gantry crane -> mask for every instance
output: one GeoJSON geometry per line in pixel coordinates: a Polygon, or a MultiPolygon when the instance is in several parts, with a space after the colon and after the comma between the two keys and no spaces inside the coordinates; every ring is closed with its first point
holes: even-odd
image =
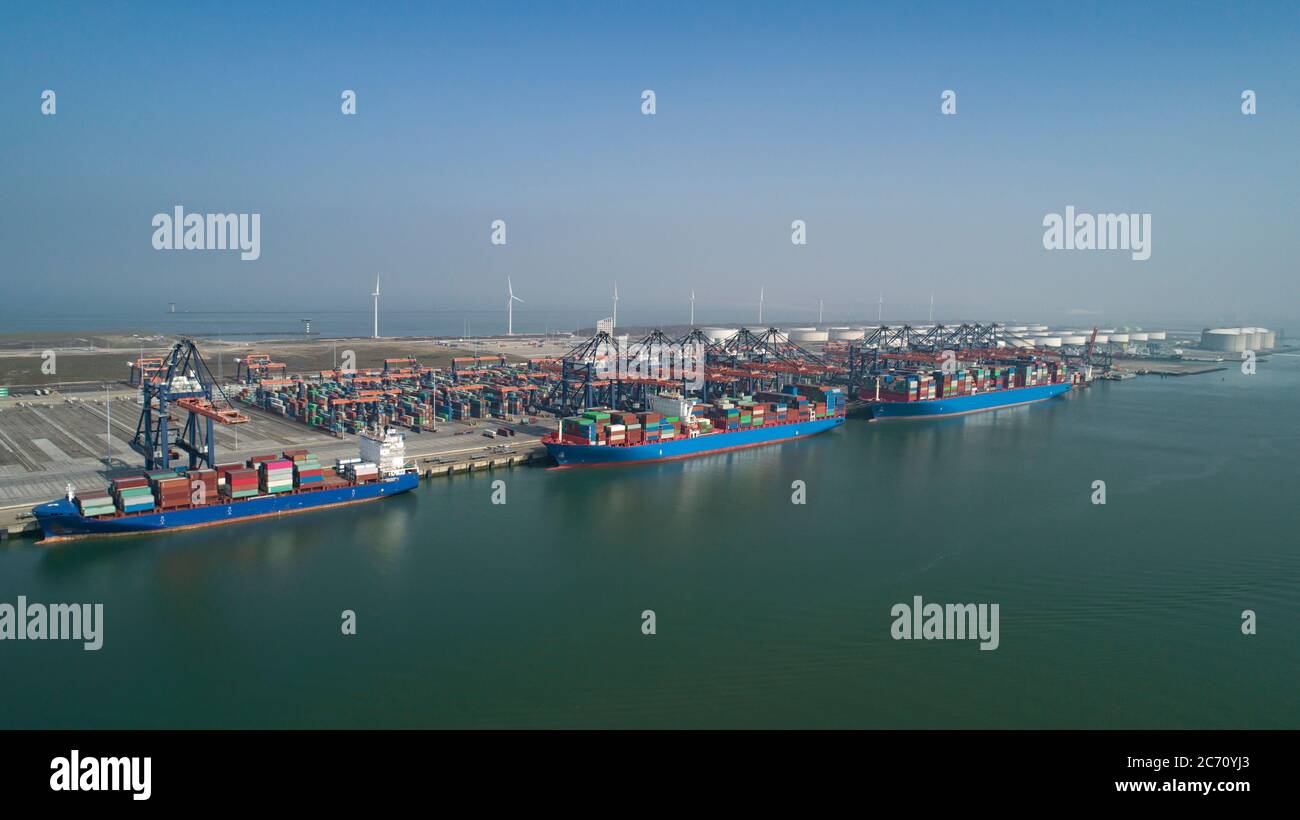
{"type": "Polygon", "coordinates": [[[144,457],[146,469],[171,469],[173,445],[187,454],[189,469],[195,469],[203,465],[212,468],[216,463],[215,425],[245,424],[249,417],[234,410],[191,339],[181,339],[165,359],[158,378],[146,381],[142,386],[142,411],[131,446],[144,457]],[[187,412],[186,420],[178,435],[172,428],[169,411],[172,407],[187,412]]]}

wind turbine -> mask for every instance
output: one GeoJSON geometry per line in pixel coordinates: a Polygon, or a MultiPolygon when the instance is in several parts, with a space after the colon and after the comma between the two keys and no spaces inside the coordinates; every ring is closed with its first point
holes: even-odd
{"type": "Polygon", "coordinates": [[[379,274],[376,275],[376,283],[374,291],[372,295],[374,302],[374,325],[373,338],[379,339],[378,311],[380,291],[379,282],[379,274]]]}
{"type": "Polygon", "coordinates": [[[824,300],[819,299],[819,316],[818,323],[819,325],[823,323],[824,300]]]}
{"type": "Polygon", "coordinates": [[[512,323],[513,309],[513,304],[516,300],[522,303],[524,300],[514,295],[510,277],[507,277],[508,289],[508,299],[507,306],[508,318],[507,335],[513,335],[513,327],[512,323]]]}
{"type": "Polygon", "coordinates": [[[934,295],[933,290],[930,297],[929,322],[931,324],[933,324],[934,295]]]}
{"type": "Polygon", "coordinates": [[[758,311],[758,322],[761,327],[763,321],[763,307],[765,292],[765,286],[761,286],[760,291],[760,295],[758,311]]]}
{"type": "Polygon", "coordinates": [[[878,322],[881,322],[883,319],[883,293],[881,293],[878,300],[878,322]]]}
{"type": "Polygon", "coordinates": [[[613,313],[611,319],[613,327],[617,328],[617,307],[619,299],[618,293],[617,282],[614,283],[613,306],[613,313]]]}
{"type": "Polygon", "coordinates": [[[695,298],[695,294],[692,288],[690,299],[690,326],[694,328],[694,318],[695,298]]]}

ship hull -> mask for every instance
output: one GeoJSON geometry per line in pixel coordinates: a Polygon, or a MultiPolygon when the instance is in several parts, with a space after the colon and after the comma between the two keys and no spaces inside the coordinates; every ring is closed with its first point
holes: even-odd
{"type": "Polygon", "coordinates": [[[544,442],[550,456],[559,467],[623,465],[641,464],[711,455],[752,447],[769,445],[816,435],[844,424],[843,416],[803,422],[792,422],[739,431],[704,434],[693,438],[685,437],[671,441],[627,446],[585,445],[548,441],[544,442]]]}
{"type": "Polygon", "coordinates": [[[175,531],[223,525],[379,500],[416,489],[420,480],[417,473],[408,473],[393,478],[371,483],[289,494],[263,496],[200,507],[97,518],[82,516],[72,502],[64,499],[34,507],[33,513],[41,527],[44,537],[42,543],[89,538],[175,531]]]}
{"type": "Polygon", "coordinates": [[[885,402],[869,401],[866,409],[872,420],[929,419],[949,417],[989,411],[1041,402],[1064,394],[1071,389],[1070,383],[1059,383],[985,392],[972,395],[913,402],[885,402]]]}

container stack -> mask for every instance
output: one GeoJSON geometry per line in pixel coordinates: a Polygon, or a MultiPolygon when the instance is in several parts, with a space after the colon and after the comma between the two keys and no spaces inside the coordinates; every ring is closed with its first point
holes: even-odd
{"type": "Polygon", "coordinates": [[[215,501],[218,496],[218,471],[214,469],[197,469],[186,472],[192,488],[192,482],[197,481],[201,482],[202,488],[201,500],[205,503],[215,501]]]}
{"type": "Polygon", "coordinates": [[[293,469],[295,482],[298,487],[315,487],[324,483],[324,471],[315,455],[306,453],[293,459],[293,469]]]}
{"type": "Polygon", "coordinates": [[[366,462],[362,462],[349,465],[347,467],[349,477],[356,483],[370,483],[379,479],[379,473],[377,464],[366,462]]]}
{"type": "Polygon", "coordinates": [[[225,471],[225,483],[221,487],[223,494],[232,499],[241,499],[255,496],[259,494],[259,484],[258,469],[239,466],[225,471]]]}
{"type": "Polygon", "coordinates": [[[190,499],[189,480],[182,476],[178,476],[173,472],[170,477],[159,478],[152,481],[155,494],[159,507],[164,510],[174,509],[189,505],[190,499]]]}
{"type": "Polygon", "coordinates": [[[294,488],[294,470],[292,460],[277,460],[260,462],[259,466],[260,490],[264,493],[271,494],[290,491],[294,488]]]}
{"type": "Polygon", "coordinates": [[[106,491],[83,492],[77,496],[77,501],[80,511],[83,516],[91,517],[116,514],[117,510],[112,496],[106,491]]]}
{"type": "Polygon", "coordinates": [[[114,479],[112,487],[112,492],[117,501],[119,509],[125,513],[132,513],[154,510],[155,500],[147,478],[143,477],[114,479]]]}

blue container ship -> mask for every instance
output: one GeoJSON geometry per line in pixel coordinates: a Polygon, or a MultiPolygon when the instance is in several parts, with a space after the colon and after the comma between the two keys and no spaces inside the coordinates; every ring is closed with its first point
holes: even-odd
{"type": "Polygon", "coordinates": [[[1060,396],[1071,390],[1073,376],[1065,366],[1057,362],[1024,361],[1011,364],[981,366],[948,372],[898,371],[877,375],[873,384],[862,389],[859,395],[871,420],[913,419],[930,419],[962,415],[1036,403],[1060,396]]]}
{"type": "Polygon", "coordinates": [[[949,398],[906,402],[886,401],[868,402],[867,411],[871,420],[940,418],[987,411],[1039,402],[1059,396],[1069,391],[1072,386],[1068,383],[1060,383],[1016,388],[949,398]]]}
{"type": "Polygon", "coordinates": [[[558,467],[640,464],[709,455],[806,438],[845,424],[846,396],[840,388],[802,385],[787,393],[766,393],[704,402],[670,393],[649,397],[652,410],[642,413],[623,413],[612,410],[589,410],[581,416],[562,419],[560,431],[541,440],[558,467]]]}
{"type": "Polygon", "coordinates": [[[172,470],[166,479],[160,476],[168,471],[151,472],[150,486],[119,490],[112,496],[106,493],[87,493],[80,499],[69,486],[68,497],[36,506],[32,511],[44,534],[43,543],[109,536],[165,532],[230,524],[384,499],[416,489],[419,482],[418,473],[405,467],[404,440],[401,434],[388,428],[380,432],[364,431],[360,436],[361,458],[340,460],[333,469],[323,470],[309,482],[290,467],[290,482],[277,492],[267,486],[265,474],[259,488],[246,491],[230,490],[239,473],[258,472],[242,464],[219,480],[216,470],[192,471],[185,477],[172,470]],[[181,495],[171,499],[158,488],[176,480],[182,483],[181,495]]]}

